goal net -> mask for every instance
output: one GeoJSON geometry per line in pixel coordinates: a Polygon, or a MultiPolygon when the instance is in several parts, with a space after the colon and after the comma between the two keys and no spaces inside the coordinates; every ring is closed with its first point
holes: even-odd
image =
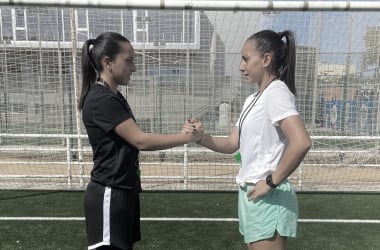
{"type": "MultiPolygon", "coordinates": [[[[179,131],[187,118],[196,117],[202,121],[208,134],[225,137],[235,125],[245,99],[256,88],[244,80],[239,71],[241,45],[250,35],[262,29],[272,29],[276,31],[291,30],[295,32],[297,43],[296,83],[298,95],[297,103],[299,111],[313,140],[313,146],[306,158],[290,179],[298,191],[380,191],[380,111],[379,107],[380,75],[380,12],[360,11],[339,12],[263,11],[163,10],[153,9],[78,9],[43,7],[17,7],[1,6],[0,14],[0,189],[83,189],[88,181],[92,165],[91,149],[79,114],[75,107],[77,95],[80,91],[80,53],[83,42],[104,32],[111,31],[121,33],[131,41],[136,52],[137,69],[128,87],[119,89],[127,98],[142,130],[154,133],[174,133],[179,131]]],[[[142,188],[153,190],[236,190],[235,177],[239,169],[234,156],[216,153],[194,144],[190,144],[168,150],[152,152],[141,152],[142,188]]]]}

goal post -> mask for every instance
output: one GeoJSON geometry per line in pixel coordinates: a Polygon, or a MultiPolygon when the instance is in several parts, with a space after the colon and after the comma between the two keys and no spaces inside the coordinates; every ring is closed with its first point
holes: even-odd
{"type": "Polygon", "coordinates": [[[295,1],[268,1],[262,0],[248,1],[202,0],[183,1],[179,0],[147,0],[143,1],[137,0],[94,0],[92,1],[78,0],[0,0],[0,5],[9,6],[37,7],[44,6],[48,7],[85,8],[106,8],[141,9],[147,9],[192,10],[239,11],[326,11],[380,11],[380,3],[376,1],[295,1]]]}
{"type": "MultiPolygon", "coordinates": [[[[296,81],[298,109],[313,140],[313,146],[303,162],[290,179],[298,191],[355,191],[364,192],[380,190],[380,101],[380,3],[376,1],[208,1],[204,0],[182,1],[113,1],[109,0],[75,1],[0,0],[0,188],[61,189],[83,189],[88,181],[92,165],[91,150],[80,116],[75,105],[80,85],[80,49],[84,41],[107,31],[119,32],[130,40],[136,52],[135,59],[137,70],[133,75],[129,86],[119,89],[131,105],[140,127],[146,132],[159,133],[174,133],[179,131],[187,118],[196,117],[202,121],[208,133],[217,136],[227,136],[235,125],[245,99],[256,88],[246,82],[239,72],[241,46],[247,37],[260,30],[271,29],[276,31],[291,30],[296,34],[297,48],[296,81]]],[[[157,190],[236,190],[235,178],[239,168],[234,156],[216,153],[194,144],[156,152],[141,152],[142,181],[144,189],[157,190]]]]}

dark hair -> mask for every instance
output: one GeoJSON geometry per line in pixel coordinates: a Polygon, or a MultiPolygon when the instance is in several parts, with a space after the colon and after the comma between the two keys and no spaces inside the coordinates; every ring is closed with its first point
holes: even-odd
{"type": "Polygon", "coordinates": [[[82,48],[82,87],[81,94],[78,105],[79,110],[83,108],[84,100],[88,93],[90,88],[91,84],[96,82],[99,78],[103,68],[101,61],[105,55],[113,59],[120,51],[120,42],[129,42],[129,40],[123,36],[117,33],[113,32],[107,32],[102,34],[101,34],[95,39],[90,39],[85,42],[82,48]]]}
{"type": "Polygon", "coordinates": [[[256,47],[262,54],[267,53],[272,53],[272,67],[271,69],[276,76],[281,80],[285,82],[292,93],[296,95],[295,78],[296,49],[296,48],[294,35],[292,31],[287,30],[282,32],[277,33],[271,30],[264,30],[254,34],[247,39],[255,42],[256,47]],[[282,39],[285,38],[285,41],[282,39]]]}

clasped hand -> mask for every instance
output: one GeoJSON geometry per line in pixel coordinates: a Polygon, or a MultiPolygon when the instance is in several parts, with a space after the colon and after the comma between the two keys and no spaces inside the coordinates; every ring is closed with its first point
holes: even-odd
{"type": "Polygon", "coordinates": [[[204,133],[204,128],[201,122],[196,119],[188,119],[184,124],[182,129],[182,133],[186,133],[185,134],[190,136],[189,140],[192,142],[194,142],[198,141],[203,137],[204,133]]]}

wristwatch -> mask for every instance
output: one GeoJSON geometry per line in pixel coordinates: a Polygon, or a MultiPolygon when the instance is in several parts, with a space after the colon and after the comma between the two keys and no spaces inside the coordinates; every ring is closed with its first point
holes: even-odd
{"type": "Polygon", "coordinates": [[[275,188],[279,185],[274,184],[272,178],[272,174],[271,174],[267,176],[266,179],[266,184],[270,186],[271,188],[275,188]]]}

